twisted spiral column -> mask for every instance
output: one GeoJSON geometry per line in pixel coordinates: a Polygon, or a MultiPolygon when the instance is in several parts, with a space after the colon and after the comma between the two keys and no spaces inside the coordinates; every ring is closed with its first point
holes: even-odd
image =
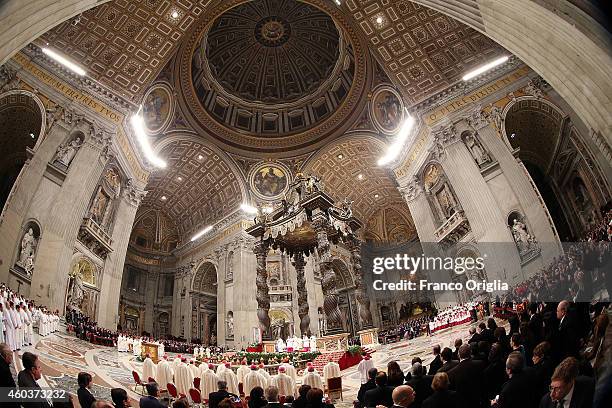
{"type": "Polygon", "coordinates": [[[259,324],[262,334],[262,338],[266,338],[269,337],[270,329],[270,319],[268,314],[270,307],[270,299],[267,282],[266,262],[267,252],[267,246],[261,241],[257,241],[254,246],[254,251],[257,260],[256,277],[256,286],[257,292],[256,296],[258,308],[257,313],[259,324]]]}
{"type": "Polygon", "coordinates": [[[363,277],[364,276],[361,261],[360,242],[355,236],[347,243],[351,254],[351,260],[354,278],[356,287],[355,294],[358,304],[361,329],[364,329],[373,327],[372,315],[370,309],[370,301],[366,291],[365,285],[363,277]]]}
{"type": "Polygon", "coordinates": [[[292,264],[295,268],[297,276],[298,306],[298,314],[300,318],[300,331],[302,335],[310,336],[310,323],[308,299],[304,270],[306,262],[303,253],[299,252],[294,255],[292,264]]]}

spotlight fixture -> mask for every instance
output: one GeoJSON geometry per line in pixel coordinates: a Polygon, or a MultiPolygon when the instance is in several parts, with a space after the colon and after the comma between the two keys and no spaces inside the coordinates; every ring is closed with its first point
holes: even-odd
{"type": "Polygon", "coordinates": [[[45,47],[46,48],[42,48],[42,52],[46,55],[53,59],[57,62],[64,66],[78,75],[82,76],[86,75],[86,71],[82,68],[73,62],[69,60],[63,56],[54,51],[50,49],[45,47]]]}
{"type": "Polygon", "coordinates": [[[209,225],[202,230],[196,234],[191,238],[191,242],[195,241],[201,237],[205,234],[211,231],[213,227],[210,225],[209,225]]]}
{"type": "Polygon", "coordinates": [[[342,158],[343,160],[343,154],[339,154],[338,153],[337,158],[341,160],[342,158]]]}
{"type": "Polygon", "coordinates": [[[177,179],[177,181],[182,182],[183,180],[184,179],[180,176],[178,176],[177,179]]]}
{"type": "Polygon", "coordinates": [[[154,152],[149,142],[148,137],[145,131],[144,125],[144,121],[140,113],[140,108],[139,111],[131,117],[131,122],[133,130],[140,145],[148,161],[155,166],[160,168],[164,168],[167,166],[166,162],[157,156],[154,152]]]}
{"type": "Polygon", "coordinates": [[[497,66],[502,64],[510,58],[507,56],[502,57],[498,58],[467,73],[462,77],[463,81],[467,81],[475,77],[480,75],[485,72],[492,69],[497,66]]]}
{"type": "Polygon", "coordinates": [[[380,25],[381,23],[382,25],[383,20],[384,19],[380,16],[379,15],[376,19],[376,23],[380,25]]]}
{"type": "Polygon", "coordinates": [[[173,19],[177,19],[179,17],[179,13],[175,10],[173,12],[172,10],[171,16],[173,19]]]}
{"type": "Polygon", "coordinates": [[[337,4],[335,5],[341,6],[341,0],[335,0],[333,1],[337,4]]]}
{"type": "Polygon", "coordinates": [[[197,156],[197,159],[201,161],[202,159],[203,161],[203,157],[201,154],[197,156]]]}
{"type": "Polygon", "coordinates": [[[244,204],[241,204],[240,209],[244,212],[251,215],[255,215],[258,213],[258,209],[255,207],[246,203],[242,203],[244,204]]]}
{"type": "Polygon", "coordinates": [[[167,199],[167,198],[164,194],[162,197],[161,195],[161,200],[164,201],[168,200],[167,199]]]}
{"type": "Polygon", "coordinates": [[[517,134],[513,133],[510,135],[510,139],[511,137],[512,139],[516,137],[516,135],[517,134]]]}
{"type": "Polygon", "coordinates": [[[378,160],[378,165],[382,166],[386,165],[396,159],[399,154],[402,150],[404,145],[410,134],[416,120],[406,111],[406,117],[403,124],[398,133],[394,142],[388,148],[386,153],[383,157],[378,160]]]}
{"type": "Polygon", "coordinates": [[[374,198],[376,199],[379,198],[379,194],[374,194],[374,198]]]}

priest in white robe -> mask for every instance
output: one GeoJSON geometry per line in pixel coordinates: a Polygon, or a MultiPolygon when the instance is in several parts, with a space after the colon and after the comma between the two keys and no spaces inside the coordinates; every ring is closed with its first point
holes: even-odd
{"type": "Polygon", "coordinates": [[[20,316],[19,311],[19,305],[15,305],[11,310],[11,314],[16,328],[16,334],[15,338],[16,342],[17,350],[21,349],[23,345],[23,323],[20,316]]]}
{"type": "Polygon", "coordinates": [[[186,359],[183,359],[178,365],[175,371],[175,385],[179,394],[189,395],[189,389],[194,387],[193,382],[193,376],[191,371],[186,363],[185,364],[186,359]]]}
{"type": "MultiPolygon", "coordinates": [[[[3,310],[4,308],[3,303],[3,299],[0,298],[0,343],[4,343],[6,342],[5,338],[5,334],[4,334],[6,326],[6,319],[3,314],[3,310]]],[[[1,293],[0,296],[1,298],[1,293]]]]}
{"type": "Polygon", "coordinates": [[[204,378],[204,374],[209,370],[208,366],[208,362],[203,362],[199,365],[198,370],[198,376],[200,379],[204,378]]]}
{"type": "Polygon", "coordinates": [[[365,384],[368,380],[368,371],[372,368],[374,368],[374,363],[371,359],[369,355],[365,354],[367,355],[364,355],[362,361],[358,364],[357,371],[359,371],[361,384],[365,384]]]}
{"type": "Polygon", "coordinates": [[[329,361],[324,367],[323,372],[324,383],[327,384],[328,379],[332,378],[341,377],[341,372],[339,364],[333,361],[329,361]]]}
{"type": "Polygon", "coordinates": [[[203,399],[208,399],[209,394],[218,390],[218,385],[219,377],[215,374],[213,365],[209,364],[208,369],[203,375],[201,379],[200,386],[201,394],[203,399]]]}
{"type": "Polygon", "coordinates": [[[157,380],[156,376],[157,368],[155,364],[151,359],[149,354],[147,354],[144,360],[143,365],[143,376],[142,381],[148,382],[150,377],[156,380],[157,380]]]}
{"type": "Polygon", "coordinates": [[[293,365],[289,363],[289,359],[285,358],[283,364],[282,362],[281,367],[284,367],[287,375],[291,377],[293,379],[294,383],[297,383],[297,371],[293,365]]]}
{"type": "Polygon", "coordinates": [[[222,362],[218,364],[215,371],[218,377],[226,368],[225,365],[225,361],[222,361],[222,362]]]}
{"type": "Polygon", "coordinates": [[[172,364],[173,371],[176,373],[176,371],[181,362],[182,358],[182,355],[180,354],[176,356],[173,361],[172,364]]]}
{"type": "Polygon", "coordinates": [[[295,396],[296,389],[294,380],[290,376],[286,374],[286,370],[284,366],[281,365],[278,370],[278,374],[272,377],[272,385],[276,386],[279,390],[279,394],[287,396],[290,395],[295,396]]]}
{"type": "Polygon", "coordinates": [[[194,347],[193,354],[195,358],[198,358],[199,354],[199,347],[195,346],[197,347],[194,347]]]}
{"type": "Polygon", "coordinates": [[[226,382],[228,392],[232,393],[239,396],[239,385],[238,378],[236,374],[231,368],[231,366],[229,362],[224,363],[225,369],[218,375],[219,379],[226,382]]]}
{"type": "Polygon", "coordinates": [[[161,389],[167,389],[167,384],[173,382],[173,373],[170,364],[167,360],[167,356],[164,357],[157,365],[156,379],[161,389]]]}
{"type": "Polygon", "coordinates": [[[33,338],[34,330],[33,330],[35,319],[34,321],[32,310],[32,306],[30,305],[31,306],[26,306],[25,311],[26,314],[29,322],[28,327],[28,332],[29,344],[32,345],[34,341],[34,336],[33,338]]]}
{"type": "Polygon", "coordinates": [[[271,385],[271,376],[265,368],[265,367],[264,363],[260,363],[259,366],[259,373],[264,376],[264,377],[266,380],[266,387],[264,387],[264,391],[267,386],[271,385]]]}
{"type": "Polygon", "coordinates": [[[237,374],[238,382],[244,384],[244,379],[246,375],[247,374],[248,374],[250,370],[248,366],[247,365],[247,361],[243,360],[239,366],[237,370],[237,374]]]}
{"type": "Polygon", "coordinates": [[[310,346],[310,351],[316,351],[317,349],[317,345],[316,341],[317,339],[313,334],[310,338],[309,344],[310,346]]]}
{"type": "Polygon", "coordinates": [[[324,390],[323,380],[319,374],[315,370],[314,366],[309,366],[306,372],[302,378],[302,384],[310,385],[313,388],[318,388],[324,390]]]}
{"type": "Polygon", "coordinates": [[[251,390],[257,386],[261,387],[265,390],[267,386],[267,381],[265,377],[260,373],[256,365],[254,364],[250,366],[250,372],[245,376],[243,386],[243,391],[245,395],[250,395],[251,390]]]}
{"type": "Polygon", "coordinates": [[[189,366],[190,370],[192,373],[193,378],[199,377],[199,370],[197,366],[195,364],[195,359],[191,359],[190,362],[189,366]]]}

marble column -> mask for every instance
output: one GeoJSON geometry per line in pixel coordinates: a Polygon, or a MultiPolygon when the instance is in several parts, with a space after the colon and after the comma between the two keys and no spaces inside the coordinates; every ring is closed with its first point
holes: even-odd
{"type": "Polygon", "coordinates": [[[342,331],[342,315],[338,307],[339,298],[336,286],[335,274],[331,264],[331,254],[327,231],[329,224],[325,214],[319,210],[313,211],[313,226],[315,230],[317,238],[317,246],[319,257],[319,265],[322,276],[322,287],[324,295],[324,311],[326,316],[327,328],[327,333],[332,334],[337,333],[342,331]]]}
{"type": "Polygon", "coordinates": [[[268,247],[261,241],[257,241],[254,246],[254,252],[256,255],[257,260],[256,281],[257,295],[256,295],[258,307],[257,315],[259,322],[259,326],[262,333],[262,337],[265,339],[269,338],[270,334],[270,319],[268,314],[270,307],[270,299],[267,282],[266,262],[268,247]]]}
{"type": "Polygon", "coordinates": [[[356,289],[355,290],[355,296],[358,303],[359,321],[360,329],[373,328],[372,316],[370,308],[370,301],[366,289],[362,267],[361,258],[361,247],[359,239],[356,236],[349,240],[348,245],[351,255],[351,260],[356,289]]]}
{"type": "Polygon", "coordinates": [[[302,336],[305,335],[310,336],[310,323],[308,299],[308,293],[306,287],[306,282],[304,270],[306,262],[303,253],[299,252],[294,255],[292,264],[295,267],[297,279],[298,303],[298,314],[300,318],[300,332],[302,336]]]}

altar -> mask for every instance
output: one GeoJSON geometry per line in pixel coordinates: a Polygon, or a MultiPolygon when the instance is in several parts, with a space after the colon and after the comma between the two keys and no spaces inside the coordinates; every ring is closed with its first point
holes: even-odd
{"type": "Polygon", "coordinates": [[[162,351],[161,353],[160,347],[162,347],[162,345],[155,343],[143,342],[142,345],[142,352],[141,356],[143,357],[147,355],[148,354],[152,361],[156,364],[157,364],[162,356],[162,351]]]}

